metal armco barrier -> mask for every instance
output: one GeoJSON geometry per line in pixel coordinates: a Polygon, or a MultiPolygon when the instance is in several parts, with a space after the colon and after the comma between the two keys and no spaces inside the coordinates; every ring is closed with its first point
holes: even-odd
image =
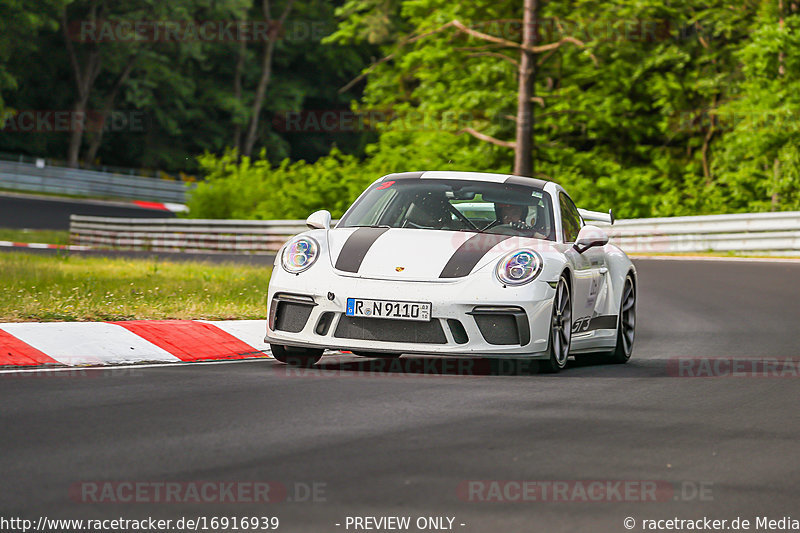
{"type": "MultiPolygon", "coordinates": [[[[70,227],[72,244],[131,250],[246,253],[268,253],[276,251],[292,236],[306,230],[305,221],[295,220],[261,221],[237,220],[155,219],[105,218],[72,215],[70,227]]],[[[800,212],[779,212],[774,213],[742,214],[619,220],[612,226],[601,225],[613,242],[629,253],[658,253],[728,251],[760,252],[779,255],[800,255],[800,212]]]]}
{"type": "Polygon", "coordinates": [[[46,166],[42,167],[29,163],[0,161],[0,188],[23,191],[138,200],[145,200],[185,204],[187,193],[193,186],[182,182],[135,176],[60,167],[46,166]]]}
{"type": "Polygon", "coordinates": [[[126,250],[143,250],[159,252],[180,252],[269,253],[277,251],[290,237],[308,229],[303,221],[289,220],[267,221],[233,220],[165,219],[150,219],[97,217],[72,215],[70,222],[70,241],[74,244],[86,245],[97,248],[106,248],[126,250]]]}
{"type": "Polygon", "coordinates": [[[613,226],[604,226],[613,242],[629,253],[669,253],[714,251],[721,252],[760,252],[777,255],[800,255],[800,212],[769,212],[771,213],[737,214],[618,220],[613,226]]]}

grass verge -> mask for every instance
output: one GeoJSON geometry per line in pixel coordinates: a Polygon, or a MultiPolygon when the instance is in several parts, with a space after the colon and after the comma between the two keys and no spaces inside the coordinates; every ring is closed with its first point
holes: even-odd
{"type": "Polygon", "coordinates": [[[42,321],[92,321],[152,319],[262,319],[266,317],[266,296],[271,267],[233,264],[212,264],[201,262],[174,262],[151,259],[104,258],[63,255],[48,256],[11,252],[0,254],[0,322],[42,321]]]}
{"type": "Polygon", "coordinates": [[[26,243],[34,243],[57,244],[62,245],[69,244],[69,230],[45,230],[23,229],[0,228],[0,241],[6,241],[26,243]]]}

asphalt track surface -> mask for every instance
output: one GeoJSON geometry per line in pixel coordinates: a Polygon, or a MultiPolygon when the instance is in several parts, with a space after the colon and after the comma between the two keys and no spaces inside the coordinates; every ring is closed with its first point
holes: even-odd
{"type": "Polygon", "coordinates": [[[800,516],[800,425],[797,378],[743,377],[697,378],[677,377],[669,370],[675,357],[731,357],[749,363],[773,356],[798,356],[797,336],[800,311],[800,263],[638,260],[640,291],[635,356],[628,365],[573,364],[559,375],[513,374],[502,370],[434,375],[413,370],[378,372],[350,357],[324,357],[319,371],[296,375],[272,360],[227,364],[88,371],[77,374],[0,376],[0,516],[94,518],[278,516],[281,531],[344,532],[346,516],[455,516],[455,531],[505,532],[624,531],[623,519],[633,517],[640,532],[642,519],[744,518],[769,517],[800,516]],[[317,501],[221,504],[77,503],[68,496],[71,485],[85,481],[278,481],[290,490],[315,482],[324,488],[317,501]],[[475,502],[459,498],[458,486],[467,480],[617,480],[666,482],[677,490],[661,501],[475,502]]]}
{"type": "Polygon", "coordinates": [[[70,214],[107,217],[151,218],[174,218],[175,214],[169,211],[148,209],[120,202],[113,202],[78,199],[74,200],[70,199],[10,193],[0,193],[0,227],[11,228],[46,229],[64,230],[69,229],[70,214]]]}

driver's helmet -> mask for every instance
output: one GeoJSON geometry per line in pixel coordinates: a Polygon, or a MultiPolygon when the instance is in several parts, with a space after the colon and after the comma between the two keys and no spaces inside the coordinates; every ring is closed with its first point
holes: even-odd
{"type": "Polygon", "coordinates": [[[499,203],[495,203],[495,214],[498,221],[503,222],[505,218],[509,218],[511,222],[525,222],[525,218],[528,212],[527,206],[518,204],[499,203]]]}

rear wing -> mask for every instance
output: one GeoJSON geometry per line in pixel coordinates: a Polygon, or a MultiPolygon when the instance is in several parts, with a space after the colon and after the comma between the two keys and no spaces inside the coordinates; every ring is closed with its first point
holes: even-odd
{"type": "Polygon", "coordinates": [[[613,224],[615,219],[614,218],[613,211],[610,209],[607,213],[592,211],[587,210],[578,208],[579,215],[586,221],[603,222],[609,224],[613,224]]]}

